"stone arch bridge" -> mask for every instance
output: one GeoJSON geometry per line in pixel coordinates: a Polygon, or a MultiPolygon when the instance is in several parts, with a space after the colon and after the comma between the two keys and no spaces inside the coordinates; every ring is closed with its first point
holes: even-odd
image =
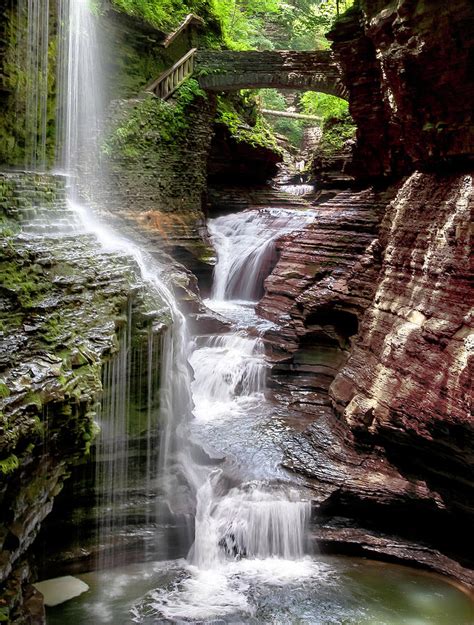
{"type": "Polygon", "coordinates": [[[348,95],[347,90],[343,83],[341,70],[331,51],[234,51],[224,50],[220,51],[198,50],[195,55],[194,76],[206,91],[233,91],[249,88],[269,88],[317,91],[347,99],[348,95]]]}
{"type": "Polygon", "coordinates": [[[331,51],[236,51],[224,50],[216,51],[192,49],[172,67],[147,86],[146,90],[154,92],[160,98],[167,99],[189,76],[194,76],[205,90],[217,92],[226,91],[235,91],[248,88],[269,88],[316,91],[348,99],[348,93],[343,81],[341,69],[331,51]]]}

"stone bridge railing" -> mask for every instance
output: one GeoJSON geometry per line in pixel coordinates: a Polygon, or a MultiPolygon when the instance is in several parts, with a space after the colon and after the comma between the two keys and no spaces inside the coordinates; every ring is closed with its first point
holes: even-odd
{"type": "Polygon", "coordinates": [[[343,83],[341,69],[331,51],[232,51],[226,50],[220,51],[198,50],[195,59],[195,74],[202,88],[211,91],[235,91],[247,88],[268,88],[313,90],[347,99],[348,93],[343,83]]]}

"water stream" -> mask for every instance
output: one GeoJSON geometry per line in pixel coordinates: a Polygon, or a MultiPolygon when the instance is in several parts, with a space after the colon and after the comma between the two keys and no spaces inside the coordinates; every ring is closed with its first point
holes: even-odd
{"type": "MultiPolygon", "coordinates": [[[[77,232],[93,234],[103,250],[117,252],[130,260],[147,289],[147,297],[156,307],[156,318],[167,317],[171,323],[168,329],[150,326],[146,361],[140,374],[146,378],[146,405],[145,446],[146,482],[143,493],[154,503],[154,508],[146,507],[146,514],[150,527],[166,523],[182,506],[181,484],[187,480],[187,463],[183,460],[179,428],[188,419],[191,410],[190,375],[188,360],[189,339],[186,320],[179,308],[168,278],[169,269],[97,217],[86,202],[95,203],[97,180],[107,177],[107,170],[100,158],[100,135],[105,115],[104,76],[101,62],[102,54],[97,17],[91,13],[89,0],[60,0],[59,5],[60,24],[58,66],[58,163],[68,176],[69,205],[75,220],[71,225],[77,232]],[[84,172],[92,170],[101,175],[91,180],[84,172]]],[[[100,417],[100,433],[97,444],[99,458],[97,479],[103,511],[97,522],[100,545],[108,545],[101,551],[100,568],[120,564],[127,531],[126,525],[128,501],[135,477],[129,465],[131,437],[130,418],[130,376],[133,366],[133,356],[130,335],[133,311],[130,305],[118,353],[105,367],[104,384],[104,400],[100,417]]]]}
{"type": "Polygon", "coordinates": [[[87,594],[48,611],[48,625],[123,624],[163,625],[167,623],[282,625],[445,625],[452,622],[462,625],[470,624],[471,602],[463,593],[438,578],[393,565],[379,564],[355,559],[322,557],[311,553],[308,535],[311,507],[305,489],[281,469],[277,410],[266,390],[266,365],[261,334],[269,323],[256,316],[253,301],[225,298],[231,282],[242,287],[234,293],[240,299],[246,291],[245,275],[250,262],[263,281],[268,260],[266,251],[279,235],[306,223],[313,216],[281,209],[231,215],[212,221],[210,227],[219,260],[215,272],[223,299],[213,298],[207,301],[208,306],[231,321],[232,329],[222,334],[194,337],[194,347],[188,355],[193,374],[191,385],[193,404],[192,416],[181,422],[180,460],[195,496],[195,538],[187,558],[127,566],[80,576],[92,587],[87,594]],[[229,229],[239,235],[222,235],[229,229]]]}
{"type": "MultiPolygon", "coordinates": [[[[209,230],[218,255],[213,292],[206,305],[232,323],[228,332],[190,338],[187,321],[179,308],[167,278],[168,269],[98,219],[79,200],[81,195],[93,200],[94,190],[83,177],[84,159],[95,159],[95,168],[101,171],[98,147],[104,100],[101,94],[100,41],[88,0],[61,0],[60,5],[59,124],[60,165],[69,175],[69,203],[77,233],[93,234],[103,250],[111,250],[131,259],[157,308],[165,306],[172,323],[158,342],[159,328],[150,330],[146,360],[139,367],[146,380],[146,491],[161,494],[149,519],[151,529],[163,518],[182,514],[194,520],[194,539],[186,559],[117,566],[120,561],[108,552],[100,564],[108,569],[81,576],[92,586],[90,592],[48,612],[48,625],[119,623],[256,623],[291,624],[370,623],[443,625],[444,614],[454,614],[458,625],[468,623],[470,605],[462,593],[435,579],[393,567],[373,568],[358,561],[314,557],[307,537],[312,505],[303,484],[282,469],[279,442],[285,431],[266,387],[267,366],[261,335],[269,323],[256,316],[254,305],[263,292],[264,281],[276,262],[276,239],[313,220],[312,212],[271,208],[220,217],[209,222],[209,230]],[[158,454],[150,433],[160,425],[158,454]],[[386,573],[389,587],[379,588],[380,570],[386,573]],[[409,605],[401,605],[399,595],[403,592],[410,597],[409,605]]],[[[98,476],[107,513],[100,521],[99,537],[122,534],[122,509],[130,504],[127,494],[129,488],[128,439],[130,372],[134,365],[129,325],[124,329],[117,354],[105,368],[99,451],[108,458],[98,476]]],[[[37,46],[39,57],[36,73],[45,73],[46,26],[43,20],[28,33],[30,46],[37,46]]],[[[32,114],[36,140],[43,132],[44,118],[41,94],[32,114]]],[[[41,162],[43,149],[33,143],[33,152],[41,162]]],[[[39,4],[29,0],[32,20],[39,4]]],[[[173,534],[165,532],[165,540],[173,541],[173,534]]]]}

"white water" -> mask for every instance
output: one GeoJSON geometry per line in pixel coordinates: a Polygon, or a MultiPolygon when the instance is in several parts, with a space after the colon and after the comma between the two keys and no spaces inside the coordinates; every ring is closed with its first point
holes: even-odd
{"type": "Polygon", "coordinates": [[[267,490],[261,484],[251,483],[242,487],[232,489],[221,498],[215,496],[214,481],[219,479],[219,472],[215,471],[199,493],[196,520],[196,539],[192,553],[192,562],[202,569],[212,569],[229,558],[239,558],[262,559],[274,557],[295,560],[302,558],[306,551],[306,537],[305,532],[309,518],[310,507],[307,502],[300,500],[300,494],[296,491],[275,488],[267,490]]]}
{"type": "Polygon", "coordinates": [[[238,300],[257,301],[263,294],[263,284],[277,260],[275,245],[276,239],[295,230],[299,230],[313,219],[313,214],[309,211],[303,211],[273,208],[267,208],[223,216],[210,221],[208,225],[211,240],[217,252],[217,262],[214,273],[214,283],[212,293],[212,300],[238,300]]]}
{"type": "Polygon", "coordinates": [[[192,383],[192,390],[195,407],[194,412],[195,418],[201,421],[213,420],[217,417],[223,418],[235,414],[235,405],[239,406],[239,400],[247,401],[252,398],[258,400],[263,400],[263,393],[265,385],[266,364],[264,360],[263,347],[260,339],[246,336],[241,332],[224,335],[210,337],[201,348],[195,350],[190,359],[190,363],[194,371],[194,379],[192,383]]]}
{"type": "Polygon", "coordinates": [[[314,185],[299,183],[301,184],[297,184],[279,185],[277,188],[282,191],[283,191],[292,195],[301,196],[313,193],[315,189],[314,185]]]}
{"type": "MultiPolygon", "coordinates": [[[[86,160],[93,161],[96,168],[100,167],[99,137],[104,117],[105,106],[104,87],[106,78],[101,62],[103,56],[100,44],[97,17],[90,12],[90,0],[59,0],[58,8],[59,18],[58,82],[57,114],[58,138],[57,148],[59,166],[65,170],[73,179],[70,192],[73,198],[77,198],[77,186],[78,178],[86,160]]],[[[86,186],[87,180],[81,179],[81,186],[86,186]]]]}
{"type": "Polygon", "coordinates": [[[17,11],[18,18],[17,45],[18,52],[17,65],[22,70],[23,82],[18,83],[19,99],[24,101],[25,137],[25,168],[36,170],[46,170],[46,146],[48,103],[48,83],[49,13],[50,0],[19,0],[17,11]],[[23,26],[26,20],[27,25],[26,32],[23,26]]]}
{"type": "MultiPolygon", "coordinates": [[[[180,459],[182,445],[178,427],[187,421],[191,412],[190,373],[187,363],[189,340],[186,321],[179,309],[168,281],[169,268],[159,265],[151,255],[142,252],[135,244],[116,233],[106,224],[96,218],[86,204],[79,202],[81,198],[94,202],[95,196],[94,180],[84,175],[83,171],[92,170],[104,177],[108,174],[100,162],[99,143],[101,126],[104,118],[103,75],[100,60],[102,56],[97,17],[91,14],[89,0],[60,0],[59,7],[61,28],[58,78],[59,90],[58,127],[60,162],[69,176],[69,203],[74,213],[81,221],[84,231],[95,235],[103,250],[113,251],[135,263],[142,280],[147,286],[148,295],[171,321],[171,328],[163,333],[161,348],[157,349],[154,331],[150,330],[147,362],[142,371],[147,380],[147,414],[146,435],[147,476],[158,475],[158,480],[147,479],[146,490],[164,493],[170,510],[180,506],[176,484],[187,476],[188,468],[180,459]],[[160,427],[160,448],[158,455],[154,448],[158,422],[160,427]],[[157,390],[157,368],[159,372],[160,386],[157,390]],[[159,415],[153,407],[159,402],[159,415]],[[161,361],[157,363],[157,353],[161,355],[161,361]]],[[[102,412],[99,452],[109,456],[110,462],[105,463],[98,477],[101,483],[102,499],[110,513],[99,520],[99,536],[106,538],[112,534],[119,538],[125,522],[124,508],[131,478],[128,459],[130,374],[132,365],[130,345],[131,308],[128,315],[128,326],[122,337],[119,353],[105,370],[105,396],[109,398],[102,412]]],[[[149,522],[156,523],[162,515],[162,502],[149,522]]],[[[103,565],[115,561],[108,555],[103,565]]]]}
{"type": "MultiPolygon", "coordinates": [[[[207,301],[208,306],[234,321],[235,330],[227,334],[198,337],[190,361],[194,374],[192,385],[194,423],[190,431],[199,434],[199,442],[203,447],[216,453],[222,449],[223,459],[219,468],[202,467],[195,484],[197,495],[194,544],[189,553],[185,577],[170,589],[158,589],[145,599],[146,616],[155,615],[171,619],[210,619],[238,613],[253,614],[247,592],[255,580],[276,585],[305,578],[315,572],[307,556],[307,530],[312,506],[296,488],[280,481],[284,477],[273,463],[273,455],[263,451],[265,480],[259,479],[260,466],[244,466],[264,441],[256,438],[259,420],[268,418],[271,408],[266,396],[266,365],[263,342],[259,334],[269,323],[258,319],[250,302],[235,299],[235,297],[255,297],[271,267],[269,261],[275,239],[307,223],[313,215],[284,209],[248,212],[219,218],[210,222],[210,231],[219,258],[215,273],[214,299],[207,301]],[[249,436],[253,438],[229,448],[229,440],[249,436]],[[240,457],[242,444],[253,451],[240,457]],[[242,480],[242,474],[258,478],[242,480]]],[[[143,606],[132,611],[139,623],[143,615],[143,606]]]]}

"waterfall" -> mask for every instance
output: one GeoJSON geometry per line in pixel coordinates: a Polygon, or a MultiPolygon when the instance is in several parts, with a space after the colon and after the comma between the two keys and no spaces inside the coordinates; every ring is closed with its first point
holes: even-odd
{"type": "Polygon", "coordinates": [[[302,196],[312,193],[315,191],[314,185],[300,183],[298,184],[283,184],[278,186],[277,188],[282,191],[291,194],[291,195],[302,196]]]}
{"type": "MultiPolygon", "coordinates": [[[[313,218],[312,213],[281,209],[264,209],[219,217],[208,224],[218,260],[214,275],[213,299],[207,301],[208,306],[224,315],[231,313],[235,329],[226,334],[199,337],[190,359],[194,374],[192,389],[194,404],[194,417],[204,431],[212,424],[227,423],[230,428],[239,428],[239,421],[250,413],[257,419],[268,410],[265,396],[267,367],[263,340],[259,333],[261,325],[255,314],[250,314],[247,300],[256,299],[263,288],[263,282],[271,270],[275,252],[274,243],[277,238],[303,226],[313,218]]],[[[229,468],[209,469],[197,490],[195,541],[188,557],[199,573],[193,583],[185,586],[183,596],[177,601],[193,605],[196,600],[195,585],[199,586],[203,571],[218,571],[226,577],[229,564],[244,558],[249,561],[281,558],[294,561],[302,559],[307,550],[306,539],[311,510],[310,502],[303,499],[297,490],[267,481],[251,480],[229,488],[228,484],[237,478],[232,462],[229,468]]],[[[241,595],[224,593],[218,609],[241,602],[241,595]]],[[[185,607],[178,615],[188,614],[185,607]]]]}
{"type": "Polygon", "coordinates": [[[194,414],[197,419],[203,420],[212,419],[218,412],[231,411],[233,402],[240,397],[246,398],[262,394],[265,387],[266,365],[264,359],[264,350],[261,338],[244,336],[242,332],[230,334],[210,337],[204,340],[204,344],[191,355],[190,362],[194,372],[194,379],[192,383],[192,390],[194,402],[194,414]]]}
{"type": "Polygon", "coordinates": [[[301,500],[299,493],[290,489],[267,489],[265,485],[253,483],[232,489],[222,497],[216,497],[214,486],[220,476],[216,470],[198,492],[198,502],[196,516],[196,538],[191,555],[192,562],[202,569],[214,568],[227,559],[246,557],[250,559],[263,559],[275,557],[291,560],[301,559],[307,551],[307,527],[309,522],[311,507],[310,502],[301,500]]]}
{"type": "MultiPolygon", "coordinates": [[[[161,266],[153,257],[97,219],[83,199],[95,204],[97,179],[104,178],[107,172],[100,159],[100,134],[105,116],[103,90],[105,78],[102,71],[98,18],[91,13],[89,0],[59,0],[60,38],[58,72],[58,163],[69,175],[69,203],[86,231],[94,234],[104,249],[110,249],[133,259],[147,288],[147,294],[156,304],[158,311],[165,305],[171,320],[171,329],[158,328],[148,334],[147,365],[141,368],[147,389],[144,399],[146,406],[146,461],[145,490],[151,499],[161,492],[172,512],[180,506],[181,498],[177,493],[176,484],[184,480],[187,470],[179,460],[182,445],[180,425],[186,422],[191,411],[190,382],[187,355],[189,341],[186,320],[180,311],[168,282],[166,267],[161,266]],[[158,333],[162,335],[161,345],[157,350],[156,337],[158,333]],[[92,177],[86,173],[92,171],[101,175],[92,177]],[[159,424],[159,445],[156,439],[159,424]]],[[[115,543],[119,549],[123,535],[126,531],[128,496],[134,476],[128,464],[130,441],[130,371],[135,366],[132,353],[130,331],[132,320],[129,310],[127,329],[121,335],[119,352],[104,369],[104,404],[101,415],[101,432],[98,439],[98,454],[107,460],[98,464],[99,497],[107,510],[105,518],[99,520],[99,536],[102,544],[114,533],[115,543]]],[[[147,510],[147,519],[155,525],[161,517],[164,503],[161,499],[151,517],[147,510]]],[[[109,554],[102,562],[102,566],[117,563],[117,557],[109,554]]]]}
{"type": "Polygon", "coordinates": [[[100,169],[100,158],[99,141],[101,129],[103,125],[105,107],[104,88],[105,78],[101,62],[102,54],[98,29],[98,18],[91,13],[89,0],[59,0],[58,92],[57,105],[57,149],[59,166],[74,177],[71,186],[71,196],[77,199],[77,178],[87,162],[94,162],[94,169],[100,169]]]}
{"type": "Polygon", "coordinates": [[[215,300],[237,299],[251,301],[256,301],[262,296],[264,279],[268,276],[277,260],[275,245],[276,239],[295,230],[300,229],[312,219],[312,212],[273,208],[257,210],[223,216],[210,221],[208,226],[212,242],[217,252],[217,263],[215,269],[212,296],[215,300]]]}
{"type": "Polygon", "coordinates": [[[18,19],[17,40],[18,57],[17,61],[18,67],[24,70],[24,78],[18,85],[19,99],[23,100],[24,93],[25,147],[25,168],[33,170],[42,171],[46,170],[46,147],[48,112],[49,36],[50,0],[19,0],[17,12],[18,19]],[[26,20],[26,32],[24,26],[26,20]]]}

